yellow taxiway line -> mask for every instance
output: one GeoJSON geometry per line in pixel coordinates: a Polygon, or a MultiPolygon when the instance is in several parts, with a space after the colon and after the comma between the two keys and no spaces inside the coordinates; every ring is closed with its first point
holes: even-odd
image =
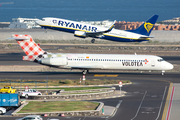
{"type": "Polygon", "coordinates": [[[173,83],[170,83],[170,84],[167,97],[166,100],[166,101],[163,113],[162,118],[161,120],[165,120],[167,115],[167,111],[169,103],[170,98],[173,85],[173,83]]]}
{"type": "Polygon", "coordinates": [[[105,75],[95,74],[94,77],[117,77],[119,75],[105,75]]]}

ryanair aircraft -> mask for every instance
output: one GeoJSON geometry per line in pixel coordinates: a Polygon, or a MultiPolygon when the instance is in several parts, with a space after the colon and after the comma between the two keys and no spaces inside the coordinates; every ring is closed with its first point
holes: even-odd
{"type": "Polygon", "coordinates": [[[112,25],[108,28],[99,26],[92,25],[74,21],[63,19],[47,17],[37,21],[35,22],[38,24],[43,28],[46,29],[51,29],[61,31],[69,32],[74,34],[74,36],[83,38],[90,37],[92,38],[91,42],[93,43],[95,42],[95,38],[103,39],[120,42],[139,42],[151,40],[149,39],[153,37],[151,36],[149,36],[157,20],[158,16],[159,15],[153,15],[153,16],[141,25],[141,26],[134,30],[122,30],[114,29],[115,23],[117,21],[114,21],[112,25]]]}
{"type": "Polygon", "coordinates": [[[157,56],[149,55],[142,55],[114,54],[85,54],[65,53],[49,53],[40,48],[34,41],[30,35],[20,35],[16,34],[11,38],[16,40],[23,50],[27,56],[23,56],[23,60],[35,62],[44,65],[57,68],[64,69],[78,69],[83,71],[83,74],[85,74],[90,70],[135,70],[144,71],[142,70],[149,71],[154,70],[158,71],[162,71],[162,75],[164,74],[165,70],[169,70],[173,69],[173,65],[163,60],[163,58],[157,56]]]}

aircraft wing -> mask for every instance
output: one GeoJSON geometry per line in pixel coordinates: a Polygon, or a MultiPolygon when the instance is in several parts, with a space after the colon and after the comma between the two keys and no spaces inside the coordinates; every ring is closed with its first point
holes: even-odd
{"type": "Polygon", "coordinates": [[[89,37],[95,37],[103,34],[104,33],[110,32],[114,27],[115,25],[116,19],[111,26],[106,30],[105,31],[93,32],[86,32],[86,36],[89,37]]]}

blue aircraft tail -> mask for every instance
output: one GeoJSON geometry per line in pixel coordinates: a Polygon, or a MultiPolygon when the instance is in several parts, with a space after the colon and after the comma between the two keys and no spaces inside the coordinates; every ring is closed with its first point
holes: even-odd
{"type": "Polygon", "coordinates": [[[154,26],[154,25],[156,22],[158,18],[158,15],[153,15],[153,16],[141,25],[141,26],[134,30],[127,30],[129,31],[140,34],[144,35],[149,36],[154,26]]]}

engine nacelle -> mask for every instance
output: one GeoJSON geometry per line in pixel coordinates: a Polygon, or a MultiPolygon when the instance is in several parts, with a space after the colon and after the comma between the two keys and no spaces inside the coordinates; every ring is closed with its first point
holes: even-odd
{"type": "Polygon", "coordinates": [[[84,38],[86,37],[86,32],[80,31],[75,31],[74,34],[74,36],[84,38]]]}
{"type": "Polygon", "coordinates": [[[63,65],[67,65],[67,61],[68,63],[67,58],[68,57],[53,57],[49,58],[43,58],[41,61],[42,64],[50,65],[59,66],[63,65]]]}

